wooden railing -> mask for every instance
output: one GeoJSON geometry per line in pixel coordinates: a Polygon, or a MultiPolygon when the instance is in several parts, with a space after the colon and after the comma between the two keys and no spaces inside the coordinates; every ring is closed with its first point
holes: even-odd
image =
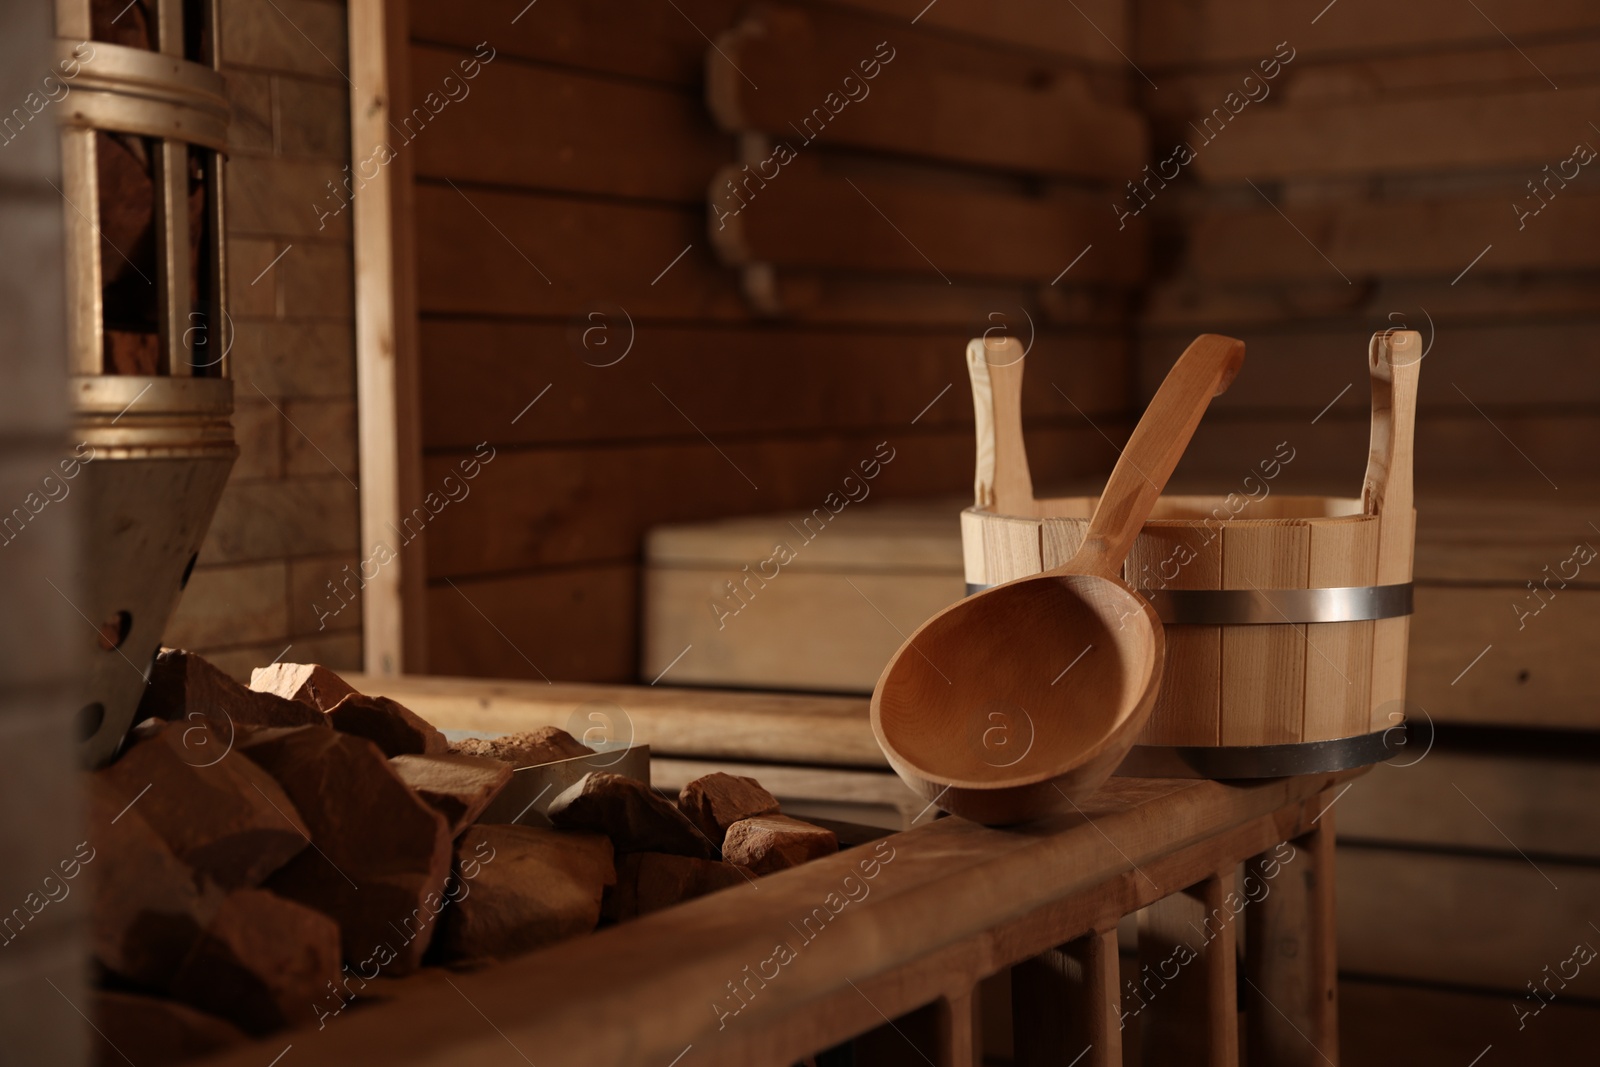
{"type": "Polygon", "coordinates": [[[1011,967],[1015,1063],[1109,1067],[1123,1063],[1123,1042],[1137,1043],[1145,1065],[1236,1065],[1243,1041],[1251,1065],[1337,1064],[1330,790],[1350,773],[1250,783],[1115,779],[1074,813],[1013,830],[989,829],[958,819],[927,820],[913,829],[473,974],[430,973],[395,984],[393,1000],[211,1060],[215,1067],[258,1067],[291,1043],[294,1065],[374,1063],[392,1067],[464,1067],[529,1063],[544,1067],[669,1067],[787,1065],[894,1022],[878,1044],[891,1051],[855,1062],[891,1062],[896,1036],[906,1061],[963,1067],[980,1062],[975,992],[979,982],[1011,967]],[[1118,921],[1139,911],[1139,973],[1128,982],[1119,976],[1118,921]],[[1248,932],[1241,977],[1235,963],[1242,925],[1248,932]]]}

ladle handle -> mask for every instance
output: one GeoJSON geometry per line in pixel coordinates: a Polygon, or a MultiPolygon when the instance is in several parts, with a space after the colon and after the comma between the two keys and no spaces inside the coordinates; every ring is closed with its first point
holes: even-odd
{"type": "Polygon", "coordinates": [[[1196,338],[1180,356],[1145,411],[1121,455],[1092,516],[1082,547],[1059,571],[1119,577],[1123,562],[1190,440],[1211,399],[1227,390],[1242,365],[1245,349],[1242,341],[1220,335],[1204,334],[1196,338]]]}

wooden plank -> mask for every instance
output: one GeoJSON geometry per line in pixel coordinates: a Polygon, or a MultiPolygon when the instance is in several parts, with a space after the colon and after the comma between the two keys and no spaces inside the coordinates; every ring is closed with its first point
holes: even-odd
{"type": "MultiPolygon", "coordinates": [[[[1069,521],[1080,516],[1065,516],[1058,518],[1044,518],[1040,526],[1040,547],[1041,569],[1050,569],[1061,565],[1072,558],[1081,547],[1086,536],[1088,515],[1083,515],[1081,521],[1069,521]]],[[[1060,514],[1046,501],[1036,501],[1036,507],[1040,512],[1055,515],[1060,514]]]]}
{"type": "MultiPolygon", "coordinates": [[[[1157,893],[1176,888],[1201,865],[1262,848],[1279,826],[1294,834],[1306,820],[1304,803],[1339,777],[1318,776],[1249,784],[1117,782],[1083,803],[1094,824],[1076,814],[1044,821],[1023,836],[948,818],[892,837],[880,857],[870,891],[828,923],[840,928],[808,939],[785,966],[786,982],[771,982],[736,1016],[722,1019],[706,1009],[705,991],[721,989],[748,964],[771,957],[773,932],[815,907],[848,876],[861,879],[860,856],[852,850],[764,879],[759,892],[735,890],[551,947],[480,974],[454,977],[460,996],[448,999],[434,986],[355,1014],[304,1044],[306,1065],[375,1061],[407,1067],[438,1059],[444,1048],[457,1060],[501,1056],[506,1043],[540,1051],[541,1063],[618,1067],[667,1063],[691,1044],[709,1064],[788,1063],[934,1000],[962,995],[980,971],[1009,965],[1086,931],[1083,925],[1121,885],[1139,902],[1135,869],[1148,872],[1157,893]],[[462,996],[482,1012],[466,1012],[462,996]]],[[[216,1056],[210,1067],[259,1066],[259,1047],[216,1056]]]]}
{"type": "MultiPolygon", "coordinates": [[[[352,201],[356,368],[359,443],[360,517],[362,558],[370,558],[402,511],[419,500],[420,443],[417,386],[418,367],[411,158],[404,156],[372,177],[352,201]]],[[[406,12],[375,0],[352,0],[350,6],[351,152],[363,160],[390,136],[391,100],[407,98],[409,82],[406,12]]],[[[426,669],[426,608],[420,559],[394,560],[363,584],[363,663],[368,670],[383,674],[426,669]]]]}
{"type": "Polygon", "coordinates": [[[988,580],[984,546],[985,521],[983,516],[971,510],[962,510],[960,518],[963,575],[968,586],[980,586],[990,584],[988,580]]]}
{"type": "MultiPolygon", "coordinates": [[[[1569,88],[1558,94],[1547,85],[1524,92],[1483,93],[1445,98],[1376,100],[1320,105],[1283,105],[1261,108],[1236,126],[1224,126],[1213,143],[1195,139],[1197,172],[1205,181],[1280,179],[1318,175],[1362,175],[1467,168],[1527,166],[1537,181],[1540,166],[1569,158],[1576,143],[1593,140],[1588,118],[1600,108],[1600,88],[1569,88]],[[1403,141],[1404,152],[1393,151],[1403,141]]],[[[1223,107],[1221,120],[1234,117],[1223,107]]]]}
{"type": "MultiPolygon", "coordinates": [[[[1597,488],[1584,482],[1566,482],[1567,490],[1557,496],[1545,483],[1506,485],[1481,480],[1476,487],[1480,495],[1445,497],[1420,493],[1415,573],[1418,580],[1441,581],[1471,580],[1480,584],[1506,583],[1526,594],[1526,582],[1545,575],[1544,567],[1560,571],[1578,547],[1595,541],[1595,530],[1589,524],[1587,501],[1593,499],[1597,488]]],[[[1594,584],[1580,572],[1574,586],[1594,584]]]]}
{"type": "Polygon", "coordinates": [[[864,148],[1014,172],[1113,179],[1137,173],[1147,154],[1144,119],[1134,110],[1093,100],[1078,80],[1033,68],[1008,51],[962,49],[978,55],[954,55],[941,37],[919,29],[890,31],[877,21],[829,18],[814,10],[769,7],[718,42],[736,68],[714,64],[709,68],[708,103],[723,129],[759,132],[799,153],[816,143],[864,148]]]}
{"type": "MultiPolygon", "coordinates": [[[[1228,626],[1222,631],[1221,709],[1221,744],[1226,745],[1290,744],[1301,740],[1307,657],[1312,654],[1306,646],[1303,626],[1287,624],[1276,625],[1228,626]]],[[[1229,526],[1222,535],[1222,587],[1232,589],[1289,589],[1306,587],[1309,562],[1310,527],[1286,521],[1269,525],[1229,526]]]]}
{"type": "Polygon", "coordinates": [[[431,618],[429,668],[444,674],[482,677],[621,682],[635,678],[638,606],[638,568],[628,563],[575,568],[429,587],[427,607],[431,618]]]}
{"type": "MultiPolygon", "coordinates": [[[[1558,485],[1592,482],[1592,456],[1600,446],[1600,416],[1586,410],[1497,408],[1491,397],[1472,397],[1484,410],[1450,414],[1433,414],[1419,420],[1416,432],[1416,478],[1419,484],[1461,485],[1471,479],[1550,490],[1550,479],[1558,485]]],[[[1273,491],[1284,493],[1326,492],[1349,496],[1356,491],[1369,434],[1368,416],[1346,416],[1337,408],[1312,425],[1305,418],[1262,414],[1244,418],[1228,415],[1209,420],[1198,429],[1183,464],[1184,477],[1212,487],[1237,484],[1255,461],[1273,456],[1279,444],[1288,441],[1295,458],[1285,468],[1273,491]]]]}
{"type": "Polygon", "coordinates": [[[770,263],[780,267],[827,268],[949,279],[992,278],[1047,282],[1087,246],[1093,246],[1073,271],[1079,281],[1133,283],[1143,275],[1144,246],[1139,219],[1130,219],[1121,233],[1103,195],[1058,186],[1040,197],[1021,197],[917,185],[878,178],[842,179],[781,172],[770,183],[727,167],[714,178],[711,235],[724,262],[739,265],[770,263]],[[830,220],[827,226],[816,225],[818,217],[830,220]]]}
{"type": "Polygon", "coordinates": [[[1452,750],[1444,740],[1427,752],[1427,734],[1420,730],[1414,746],[1396,755],[1394,764],[1381,766],[1353,786],[1338,806],[1340,837],[1347,842],[1505,852],[1508,838],[1531,855],[1562,857],[1592,862],[1600,859],[1600,814],[1589,800],[1600,786],[1600,763],[1565,754],[1563,744],[1552,741],[1543,753],[1492,753],[1452,750]]]}
{"type": "Polygon", "coordinates": [[[643,6],[623,0],[543,0],[531,6],[524,0],[482,0],[465,9],[444,6],[425,0],[411,0],[409,5],[413,39],[471,49],[486,40],[508,57],[688,86],[699,85],[706,65],[707,40],[731,24],[741,5],[740,0],[676,0],[678,11],[669,6],[643,6]]]}
{"type": "Polygon", "coordinates": [[[978,1062],[973,995],[969,992],[939,999],[884,1023],[857,1037],[850,1043],[855,1062],[894,1067],[955,1067],[971,1067],[978,1062]]]}
{"type": "MultiPolygon", "coordinates": [[[[1550,380],[1561,378],[1563,404],[1600,406],[1600,376],[1576,372],[1600,362],[1600,319],[1584,318],[1454,324],[1447,334],[1452,386],[1425,389],[1419,396],[1419,411],[1425,414],[1441,410],[1472,411],[1468,398],[1486,397],[1499,407],[1544,405],[1550,400],[1550,380]],[[1507,357],[1515,359],[1519,374],[1505,374],[1507,357]]],[[[1212,410],[1276,409],[1278,413],[1303,413],[1308,422],[1351,385],[1335,410],[1356,412],[1366,400],[1364,346],[1371,333],[1402,323],[1423,331],[1425,347],[1431,339],[1426,317],[1401,313],[1392,321],[1381,315],[1336,326],[1246,326],[1229,333],[1246,342],[1249,365],[1225,394],[1212,400],[1212,410]]],[[[1191,329],[1145,331],[1137,348],[1141,399],[1151,397],[1172,360],[1194,336],[1191,329]]]]}
{"type": "Polygon", "coordinates": [[[1122,1030],[1116,929],[1094,933],[1015,965],[1010,972],[1012,992],[1012,1024],[1016,1067],[1037,1067],[1062,1062],[1064,1057],[1081,1056],[1084,1067],[1122,1067],[1122,1030]]]}
{"type": "Polygon", "coordinates": [[[872,737],[866,699],[796,694],[621,685],[560,684],[436,676],[403,676],[391,679],[354,675],[346,679],[361,691],[386,695],[404,704],[441,729],[503,734],[550,725],[566,728],[574,718],[588,723],[585,710],[609,706],[614,712],[605,718],[605,740],[633,741],[652,746],[652,756],[773,762],[779,756],[798,764],[887,770],[887,763],[872,737]]]}
{"type": "Polygon", "coordinates": [[[726,566],[718,568],[650,567],[645,578],[644,652],[639,677],[647,680],[666,670],[674,683],[865,693],[872,690],[885,665],[916,626],[966,594],[962,575],[844,573],[834,574],[794,573],[764,584],[726,566]],[[729,581],[740,593],[729,592],[729,581]]]}
{"type": "MultiPolygon", "coordinates": [[[[799,323],[913,323],[923,325],[959,325],[975,337],[998,324],[1006,324],[1019,336],[1027,337],[1027,322],[1088,328],[1122,327],[1133,304],[1131,294],[1119,288],[1076,284],[1073,271],[1054,285],[954,281],[949,285],[932,286],[919,280],[787,268],[771,277],[770,289],[775,306],[799,323]]],[[[1063,270],[1072,263],[1069,256],[1060,263],[1063,270]]]]}
{"type": "MultiPolygon", "coordinates": [[[[847,510],[829,523],[830,536],[813,538],[782,569],[784,573],[824,573],[915,574],[933,578],[962,574],[962,552],[957,515],[963,501],[958,497],[927,500],[893,501],[847,510]]],[[[647,537],[646,558],[652,566],[664,568],[724,568],[732,576],[748,561],[765,559],[777,541],[802,537],[803,511],[651,528],[647,537]]]]}
{"type": "Polygon", "coordinates": [[[684,208],[419,184],[416,189],[418,291],[422,313],[582,317],[597,306],[620,306],[633,318],[737,320],[748,316],[735,273],[716,265],[705,246],[703,212],[684,208]]]}
{"type": "Polygon", "coordinates": [[[936,1028],[935,1054],[933,1060],[937,1067],[976,1067],[981,1064],[981,1053],[978,1047],[980,1035],[975,1025],[975,1013],[977,1006],[971,988],[967,992],[942,998],[935,1002],[936,1028]]]}
{"type": "MultiPolygon", "coordinates": [[[[1530,596],[1524,583],[1565,561],[1585,538],[1582,501],[1591,494],[1582,484],[1571,485],[1573,505],[1523,486],[1517,491],[1482,482],[1482,495],[1424,495],[1421,501],[1416,570],[1419,576],[1410,663],[1412,714],[1448,721],[1582,726],[1595,724],[1592,682],[1573,643],[1599,623],[1600,599],[1592,583],[1580,582],[1563,591],[1521,632],[1514,606],[1530,596]],[[1476,583],[1475,587],[1427,585],[1433,577],[1476,583]],[[1462,676],[1474,656],[1492,643],[1495,647],[1462,676]]],[[[782,569],[792,578],[818,572],[862,581],[864,576],[895,576],[950,590],[932,597],[960,595],[951,580],[971,562],[970,579],[987,580],[984,539],[977,534],[963,543],[950,520],[960,497],[946,501],[870,504],[858,513],[845,512],[828,538],[819,537],[782,569]]],[[[694,597],[663,601],[649,623],[684,630],[714,622],[705,604],[712,583],[741,577],[741,566],[765,560],[787,521],[780,516],[657,529],[651,536],[650,557],[660,565],[690,568],[705,583],[694,597]]],[[[1075,546],[1058,540],[1057,524],[1046,523],[1042,542],[1050,559],[1066,558],[1075,546]]],[[[1157,554],[1156,567],[1173,556],[1149,548],[1178,528],[1159,527],[1136,544],[1135,554],[1157,554]]],[[[763,591],[766,604],[751,606],[749,620],[785,614],[783,598],[763,591]]],[[[1162,700],[1194,699],[1209,709],[1215,700],[1194,687],[1165,688],[1162,700]]],[[[1169,677],[1187,673],[1172,653],[1189,629],[1169,630],[1169,677]]],[[[1201,575],[1205,556],[1178,567],[1174,583],[1201,575]]],[[[1215,718],[1196,712],[1196,723],[1212,722],[1213,735],[1197,733],[1195,743],[1215,744],[1215,718]]],[[[856,680],[864,692],[876,678],[863,669],[856,680]]],[[[815,677],[827,677],[827,662],[812,661],[815,677]]],[[[1305,650],[1308,669],[1323,662],[1315,651],[1305,650]]],[[[782,632],[788,624],[775,616],[764,624],[782,632]]],[[[1276,492],[1267,503],[1290,500],[1276,492]]],[[[773,637],[780,645],[791,639],[784,633],[773,637]]]]}
{"type": "MultiPolygon", "coordinates": [[[[1338,623],[1314,623],[1303,626],[1306,647],[1304,705],[1301,740],[1318,741],[1363,734],[1373,730],[1371,696],[1374,625],[1372,621],[1338,623]]],[[[1379,521],[1322,523],[1310,527],[1307,587],[1345,587],[1374,585],[1378,581],[1377,558],[1379,521]]]]}
{"type": "Polygon", "coordinates": [[[418,100],[432,92],[434,100],[409,127],[403,123],[414,112],[401,112],[391,139],[395,151],[414,151],[416,173],[423,178],[543,190],[560,190],[685,203],[701,203],[712,171],[735,157],[734,140],[714,128],[697,93],[521,64],[511,59],[480,63],[486,53],[418,45],[411,49],[413,96],[418,100]]]}
{"type": "MultiPolygon", "coordinates": [[[[676,440],[625,446],[500,451],[470,482],[462,483],[458,473],[459,453],[429,457],[425,471],[439,512],[425,524],[429,571],[436,579],[590,560],[638,559],[645,531],[656,525],[775,509],[840,514],[870,491],[877,499],[959,492],[969,485],[972,449],[970,433],[957,429],[907,435],[884,431],[805,439],[715,439],[715,445],[696,435],[686,420],[684,434],[676,440]],[[860,463],[879,462],[878,478],[870,483],[860,480],[860,463]],[[443,493],[454,485],[460,501],[445,503],[443,493]]],[[[1031,435],[1045,453],[1051,477],[1080,474],[1096,465],[1086,446],[1093,429],[1043,427],[1031,435]]],[[[689,418],[697,421],[703,409],[688,397],[674,397],[689,418]]]]}
{"type": "MultiPolygon", "coordinates": [[[[682,434],[688,424],[660,395],[697,403],[696,425],[715,439],[725,434],[809,432],[824,426],[834,433],[916,421],[918,428],[972,426],[972,408],[965,395],[964,330],[873,332],[779,328],[725,328],[663,324],[629,330],[625,319],[603,315],[584,324],[425,319],[420,330],[423,355],[423,438],[430,449],[471,449],[490,435],[496,444],[642,440],[682,434]],[[539,404],[517,418],[536,396],[539,404]]],[[[1026,420],[1112,414],[1127,406],[1127,340],[1108,332],[1038,333],[1028,358],[1034,381],[1023,395],[1026,420]]]]}
{"type": "Polygon", "coordinates": [[[1238,1012],[1236,988],[1236,914],[1229,904],[1244,899],[1237,894],[1235,875],[1230,871],[1152,904],[1139,914],[1140,977],[1137,992],[1129,991],[1135,1009],[1123,1009],[1138,1016],[1144,1062],[1151,1065],[1177,1063],[1230,1067],[1238,1063],[1238,1012]]]}
{"type": "Polygon", "coordinates": [[[1586,637],[1600,631],[1600,590],[1566,589],[1520,632],[1515,608],[1530,595],[1525,586],[1510,588],[1419,588],[1412,630],[1408,698],[1436,721],[1562,728],[1593,728],[1600,724],[1586,637]]]}
{"type": "MultiPolygon", "coordinates": [[[[1140,744],[1163,746],[1212,746],[1221,744],[1220,694],[1223,675],[1223,630],[1216,626],[1174,626],[1165,628],[1166,654],[1163,682],[1150,717],[1140,738],[1140,744]]],[[[1218,530],[1148,524],[1131,551],[1124,573],[1136,590],[1181,589],[1219,589],[1223,587],[1223,538],[1218,530]]]]}
{"type": "Polygon", "coordinates": [[[1399,10],[1381,0],[1344,0],[1333,10],[1319,15],[1320,4],[1301,4],[1307,28],[1315,17],[1315,29],[1299,28],[1286,20],[1283,5],[1269,0],[1203,0],[1197,3],[1163,3],[1159,17],[1140,18],[1137,30],[1137,59],[1154,67],[1270,58],[1277,43],[1290,36],[1296,51],[1307,56],[1368,55],[1378,52],[1472,44],[1503,46],[1506,35],[1520,43],[1544,35],[1561,35],[1600,28],[1600,13],[1582,0],[1557,0],[1532,7],[1509,0],[1488,0],[1479,4],[1483,14],[1462,10],[1450,0],[1418,0],[1399,10]]]}
{"type": "Polygon", "coordinates": [[[1038,573],[1044,569],[1043,558],[1042,530],[1039,523],[1033,519],[996,516],[986,520],[982,529],[983,572],[985,585],[995,585],[1038,573]]]}
{"type": "MultiPolygon", "coordinates": [[[[1386,101],[1424,95],[1436,98],[1484,92],[1551,91],[1545,76],[1568,89],[1593,84],[1600,61],[1600,39],[1578,39],[1525,43],[1520,50],[1509,48],[1502,40],[1469,48],[1411,53],[1398,63],[1392,56],[1353,56],[1325,59],[1299,57],[1283,69],[1267,92],[1274,105],[1321,106],[1342,103],[1386,101]]],[[[1164,75],[1161,92],[1148,97],[1149,114],[1182,123],[1242,89],[1242,78],[1236,67],[1231,65],[1189,73],[1164,75]]]]}
{"type": "Polygon", "coordinates": [[[1600,892],[1600,870],[1540,859],[1538,867],[1512,852],[1506,858],[1481,858],[1342,846],[1339,850],[1337,884],[1340,967],[1345,973],[1500,990],[1530,1011],[1538,1006],[1528,991],[1530,981],[1544,999],[1594,998],[1600,990],[1600,969],[1567,965],[1565,985],[1557,974],[1577,943],[1600,944],[1600,936],[1590,924],[1592,903],[1600,892]]]}
{"type": "Polygon", "coordinates": [[[843,5],[879,14],[897,21],[909,19],[920,24],[949,31],[960,36],[1004,43],[1066,57],[1117,66],[1130,50],[1130,6],[1123,0],[1086,0],[1073,12],[1045,0],[946,0],[918,13],[917,4],[903,0],[843,0],[843,5]]]}
{"type": "Polygon", "coordinates": [[[1517,1062],[1551,1064],[1581,1061],[1592,1047],[1594,1033],[1600,1028],[1600,1008],[1588,1003],[1556,1000],[1522,1026],[1503,995],[1418,987],[1378,981],[1347,979],[1340,984],[1341,1043],[1346,1063],[1372,1067],[1461,1067],[1494,1047],[1515,1057],[1517,1062]]]}
{"type": "Polygon", "coordinates": [[[1146,291],[1142,315],[1143,327],[1187,328],[1191,331],[1256,324],[1328,325],[1368,333],[1393,325],[1392,313],[1416,329],[1424,307],[1437,323],[1441,318],[1467,326],[1512,318],[1593,315],[1600,307],[1600,294],[1588,273],[1540,274],[1480,272],[1476,267],[1463,277],[1372,277],[1359,286],[1350,285],[1330,271],[1323,279],[1222,286],[1203,282],[1188,276],[1153,283],[1146,291]]]}
{"type": "Polygon", "coordinates": [[[1297,1067],[1339,1062],[1335,909],[1333,892],[1334,848],[1333,816],[1324,812],[1315,831],[1253,858],[1245,864],[1243,895],[1251,904],[1246,919],[1244,1014],[1247,1028],[1247,1056],[1251,1062],[1297,1067]]]}
{"type": "Polygon", "coordinates": [[[675,795],[688,782],[705,775],[718,772],[754,777],[781,802],[786,812],[796,813],[796,806],[854,806],[880,808],[897,815],[896,829],[908,828],[918,816],[929,814],[927,803],[892,773],[882,770],[876,771],[798,766],[768,763],[697,760],[653,757],[651,761],[652,786],[675,795]]]}
{"type": "Polygon", "coordinates": [[[1568,191],[1549,204],[1541,217],[1525,220],[1527,226],[1519,232],[1517,213],[1510,209],[1515,197],[1459,197],[1380,201],[1343,200],[1329,203],[1279,205],[1283,214],[1265,204],[1244,209],[1216,208],[1204,210],[1193,219],[1185,268],[1197,278],[1212,283],[1269,282],[1277,284],[1296,279],[1387,277],[1458,277],[1489,244],[1495,245],[1473,269],[1485,273],[1593,269],[1600,261],[1600,253],[1584,237],[1600,225],[1600,197],[1568,191]]]}

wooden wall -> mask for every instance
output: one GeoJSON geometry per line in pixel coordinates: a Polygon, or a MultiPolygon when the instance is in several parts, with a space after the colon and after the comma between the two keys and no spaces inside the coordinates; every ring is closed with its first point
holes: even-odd
{"type": "MultiPolygon", "coordinates": [[[[76,1006],[90,1002],[86,959],[91,940],[86,892],[54,899],[49,912],[26,903],[46,874],[68,871],[85,826],[82,776],[70,726],[82,705],[89,650],[74,576],[81,572],[77,556],[90,525],[83,479],[64,495],[58,487],[72,483],[53,479],[73,442],[68,389],[66,205],[62,188],[61,140],[53,116],[40,108],[41,121],[6,128],[0,161],[0,240],[7,253],[0,261],[0,298],[8,341],[0,352],[0,425],[5,427],[5,448],[0,457],[0,499],[33,519],[18,531],[15,523],[0,546],[0,578],[8,608],[0,621],[0,836],[0,892],[10,925],[0,925],[0,1044],[6,1061],[79,1065],[89,1062],[89,1028],[76,1006]],[[54,506],[29,504],[30,494],[47,494],[54,506]],[[10,910],[21,903],[21,926],[10,910]]],[[[53,4],[0,7],[0,99],[18,108],[37,91],[57,41],[53,4]]]]}
{"type": "Polygon", "coordinates": [[[1142,270],[1143,242],[1102,214],[1114,174],[1142,156],[1144,133],[1116,47],[1130,47],[1123,0],[1085,2],[1080,13],[1039,0],[1004,5],[946,0],[918,14],[888,0],[760,5],[720,0],[643,5],[622,0],[498,0],[472,5],[410,4],[409,94],[456,93],[406,143],[414,179],[423,491],[444,492],[446,478],[485,441],[493,456],[425,526],[427,663],[407,666],[437,673],[588,680],[636,678],[642,533],[660,523],[817,505],[885,441],[896,457],[872,486],[878,499],[961,491],[970,483],[972,424],[962,355],[966,337],[993,327],[1031,336],[1041,388],[1029,401],[1037,477],[1048,480],[1107,466],[1114,453],[1084,418],[1117,428],[1133,396],[1129,285],[1142,270]],[[928,127],[927,99],[999,101],[1046,127],[987,128],[979,119],[928,127]],[[797,153],[729,220],[726,180],[761,162],[785,139],[797,153]],[[817,136],[788,133],[832,93],[857,94],[817,136]],[[861,62],[885,55],[892,52],[863,90],[861,62]],[[463,93],[461,62],[480,63],[463,93]]]}
{"type": "Polygon", "coordinates": [[[1413,724],[1442,723],[1436,748],[1375,769],[1338,802],[1343,1063],[1423,1065],[1556,1062],[1586,1056],[1599,1018],[1595,976],[1572,961],[1575,946],[1600,944],[1593,920],[1600,880],[1589,815],[1600,780],[1600,755],[1587,731],[1597,726],[1591,661],[1600,586],[1573,549],[1600,540],[1591,526],[1600,425],[1599,179],[1581,159],[1600,141],[1600,7],[1574,2],[1307,0],[1288,5],[1255,0],[1142,0],[1134,57],[1160,89],[1143,86],[1158,162],[1184,140],[1198,150],[1177,179],[1148,196],[1157,254],[1140,321],[1141,390],[1148,395],[1171,356],[1197,328],[1244,337],[1250,364],[1198,435],[1183,472],[1208,482],[1230,482],[1282,440],[1297,449],[1282,485],[1356,494],[1365,462],[1368,421],[1363,338],[1400,324],[1423,331],[1431,347],[1422,368],[1416,482],[1429,551],[1420,554],[1409,697],[1413,724]],[[1259,61],[1293,50],[1267,83],[1259,61]],[[1206,134],[1191,126],[1222,107],[1206,134]]]}
{"type": "Polygon", "coordinates": [[[1150,186],[1158,252],[1140,321],[1143,390],[1150,391],[1171,355],[1197,327],[1235,332],[1248,342],[1250,366],[1202,432],[1186,470],[1228,472],[1263,442],[1291,439],[1301,447],[1295,475],[1357,490],[1367,428],[1361,337],[1400,324],[1423,331],[1432,348],[1423,369],[1417,484],[1466,479],[1553,491],[1566,480],[1594,479],[1592,456],[1600,437],[1600,379],[1587,371],[1600,339],[1600,251],[1592,239],[1600,206],[1600,178],[1573,158],[1600,145],[1600,9],[1578,2],[1529,5],[1493,0],[1476,5],[1430,0],[1403,5],[1345,0],[1327,8],[1309,1],[1287,6],[1249,0],[1147,0],[1138,7],[1140,64],[1161,88],[1143,87],[1154,126],[1152,158],[1165,161],[1181,142],[1195,150],[1177,182],[1150,186]],[[1271,81],[1261,76],[1263,60],[1278,68],[1271,81]]]}

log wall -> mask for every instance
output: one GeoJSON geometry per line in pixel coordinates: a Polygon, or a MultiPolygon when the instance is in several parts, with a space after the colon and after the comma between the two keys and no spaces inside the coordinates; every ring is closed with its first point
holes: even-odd
{"type": "Polygon", "coordinates": [[[861,463],[893,455],[869,489],[875,499],[959,491],[967,484],[973,425],[961,355],[966,337],[989,328],[1023,331],[1036,339],[1035,364],[1062,387],[1031,402],[1045,478],[1098,468],[1115,455],[1083,418],[1118,423],[1134,394],[1127,289],[1142,269],[1143,246],[1099,213],[1113,174],[1143,155],[1144,133],[1114,47],[1084,21],[1090,16],[1120,48],[1130,45],[1123,0],[1085,4],[1086,17],[1032,0],[997,18],[986,3],[944,0],[917,19],[890,3],[747,5],[705,0],[656,7],[615,0],[495,0],[467,8],[411,3],[408,57],[412,100],[440,107],[404,148],[414,162],[423,487],[435,491],[483,443],[495,458],[426,528],[426,604],[408,604],[408,625],[426,625],[428,671],[489,676],[622,681],[638,677],[642,535],[660,523],[821,505],[861,463]],[[1000,103],[1021,125],[996,131],[976,121],[928,123],[930,94],[956,108],[1000,103]],[[1066,278],[1060,276],[1087,243],[1096,245],[1066,278]],[[1029,125],[1052,122],[1053,139],[1029,125]],[[794,158],[772,162],[781,143],[794,158]]]}

